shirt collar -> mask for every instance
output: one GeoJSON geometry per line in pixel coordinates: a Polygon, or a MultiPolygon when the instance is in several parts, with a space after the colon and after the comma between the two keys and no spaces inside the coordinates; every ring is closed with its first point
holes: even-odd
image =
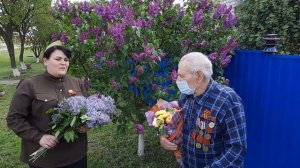
{"type": "Polygon", "coordinates": [[[59,77],[55,77],[47,72],[47,69],[44,73],[44,74],[46,78],[56,82],[64,82],[65,80],[65,76],[63,77],[57,78],[59,77]]]}
{"type": "Polygon", "coordinates": [[[195,101],[199,104],[203,105],[206,100],[208,97],[211,91],[215,87],[215,83],[217,83],[213,80],[211,80],[208,85],[205,91],[200,95],[195,97],[195,101]]]}

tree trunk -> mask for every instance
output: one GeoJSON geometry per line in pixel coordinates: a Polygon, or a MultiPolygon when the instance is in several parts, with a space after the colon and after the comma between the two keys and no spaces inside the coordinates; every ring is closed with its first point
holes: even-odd
{"type": "Polygon", "coordinates": [[[25,43],[25,35],[24,35],[21,33],[19,33],[20,39],[20,53],[19,58],[21,66],[22,71],[23,70],[26,70],[27,68],[24,62],[24,51],[25,47],[24,49],[25,43]]]}
{"type": "Polygon", "coordinates": [[[145,156],[144,155],[144,134],[138,134],[138,152],[137,152],[139,157],[145,156]]]}
{"type": "Polygon", "coordinates": [[[14,77],[19,76],[20,76],[20,73],[16,66],[15,54],[14,50],[13,37],[13,32],[11,31],[12,32],[7,31],[5,35],[3,37],[5,44],[6,44],[10,59],[11,65],[12,70],[13,74],[14,77]]]}

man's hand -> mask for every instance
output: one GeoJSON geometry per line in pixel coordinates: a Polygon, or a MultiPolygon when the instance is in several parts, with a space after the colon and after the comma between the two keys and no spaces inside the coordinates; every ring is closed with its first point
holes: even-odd
{"type": "Polygon", "coordinates": [[[39,142],[39,144],[43,147],[48,148],[46,149],[54,148],[52,147],[56,146],[57,143],[59,143],[56,137],[48,134],[44,134],[46,135],[43,135],[39,142]]]}
{"type": "Polygon", "coordinates": [[[172,150],[173,151],[178,149],[176,144],[170,142],[166,137],[162,136],[160,138],[160,143],[163,148],[167,150],[172,150]]]}

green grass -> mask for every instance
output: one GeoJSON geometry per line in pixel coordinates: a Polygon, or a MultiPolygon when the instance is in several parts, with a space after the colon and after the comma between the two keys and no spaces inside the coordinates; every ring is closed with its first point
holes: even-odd
{"type": "MultiPolygon", "coordinates": [[[[21,76],[19,77],[13,77],[13,76],[10,64],[10,58],[7,51],[0,51],[0,80],[7,79],[12,79],[14,80],[32,76],[32,75],[40,73],[44,69],[44,65],[41,63],[34,63],[36,62],[36,58],[32,55],[34,54],[28,49],[29,50],[25,50],[24,56],[24,60],[25,64],[31,64],[31,70],[21,71],[21,76]],[[27,57],[29,56],[33,56],[34,57],[27,57]]],[[[20,71],[19,53],[19,50],[15,50],[15,55],[17,67],[20,71]]]]}
{"type": "MultiPolygon", "coordinates": [[[[128,133],[122,135],[116,134],[117,125],[111,124],[94,130],[90,130],[88,134],[89,147],[88,158],[88,167],[93,168],[165,168],[174,168],[178,167],[176,161],[171,152],[164,150],[159,146],[157,137],[154,129],[146,126],[145,131],[145,156],[141,158],[137,156],[137,147],[138,137],[135,133],[134,126],[130,126],[128,133]]],[[[19,161],[20,149],[20,138],[7,128],[5,119],[12,96],[15,90],[15,85],[6,86],[6,91],[7,95],[4,97],[0,97],[0,148],[0,168],[22,168],[27,166],[19,161]]]]}

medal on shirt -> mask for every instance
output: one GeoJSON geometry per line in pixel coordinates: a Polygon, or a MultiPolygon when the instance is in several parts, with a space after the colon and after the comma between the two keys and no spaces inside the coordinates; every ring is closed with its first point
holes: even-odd
{"type": "Polygon", "coordinates": [[[211,111],[207,109],[205,109],[201,115],[201,116],[196,119],[196,129],[192,131],[191,136],[190,144],[195,146],[196,149],[201,149],[205,152],[208,152],[209,150],[209,146],[211,143],[212,135],[210,135],[214,133],[214,131],[216,118],[211,116],[211,111]],[[192,144],[191,142],[192,140],[192,144]]]}

